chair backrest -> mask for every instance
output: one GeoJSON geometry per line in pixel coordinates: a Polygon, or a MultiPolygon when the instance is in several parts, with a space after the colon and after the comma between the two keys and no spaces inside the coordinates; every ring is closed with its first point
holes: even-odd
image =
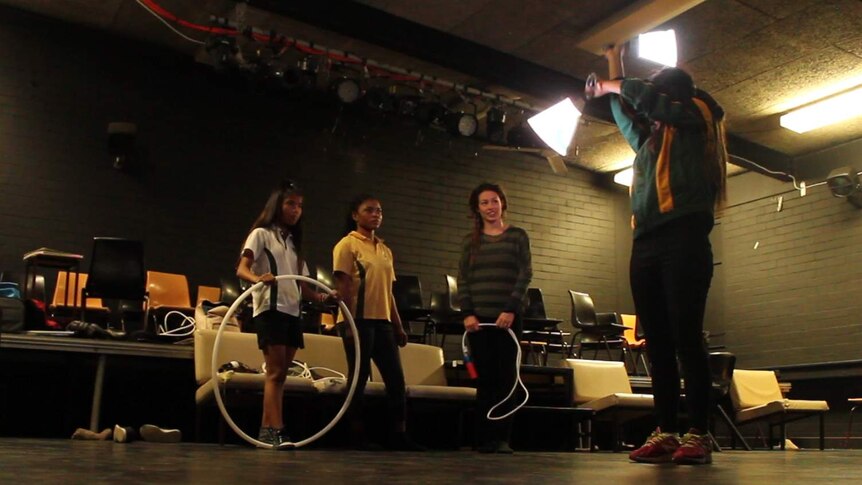
{"type": "Polygon", "coordinates": [[[711,352],[709,355],[709,362],[711,371],[712,381],[714,388],[719,393],[720,397],[724,397],[728,392],[731,385],[736,359],[735,354],[728,352],[711,352]]]}
{"type": "MultiPolygon", "coordinates": [[[[57,280],[53,297],[52,306],[57,307],[67,306],[71,307],[74,306],[75,298],[74,291],[76,279],[75,273],[68,273],[64,271],[58,271],[57,276],[57,280]],[[67,275],[68,277],[68,287],[67,284],[67,275]]],[[[81,306],[83,300],[82,295],[88,279],[87,273],[78,273],[78,290],[77,307],[81,306]]],[[[90,298],[87,302],[87,308],[102,308],[102,301],[98,298],[90,298]]]]}
{"type": "Polygon", "coordinates": [[[95,237],[86,288],[88,297],[105,298],[127,300],[144,300],[146,296],[146,277],[143,259],[143,245],[141,241],[119,238],[95,237]]]}
{"type": "Polygon", "coordinates": [[[221,296],[221,289],[218,287],[204,286],[200,285],[197,287],[196,302],[196,306],[200,304],[202,301],[207,300],[211,302],[218,302],[221,296]]]}
{"type": "Polygon", "coordinates": [[[629,345],[640,345],[644,338],[638,336],[639,325],[639,320],[636,315],[628,314],[620,314],[623,325],[628,328],[624,331],[624,337],[629,345]]]}
{"type": "Polygon", "coordinates": [[[242,294],[243,290],[241,290],[238,278],[234,277],[232,278],[220,278],[220,289],[221,299],[224,304],[229,306],[233,304],[238,297],[242,294]]]}
{"type": "Polygon", "coordinates": [[[572,306],[572,312],[571,316],[572,324],[575,328],[593,327],[597,326],[597,318],[594,304],[589,294],[569,290],[572,306]]]}
{"type": "Polygon", "coordinates": [[[418,276],[412,275],[398,275],[393,285],[393,295],[396,303],[396,307],[400,310],[419,310],[424,309],[423,298],[422,294],[421,283],[418,276]]]}
{"type": "Polygon", "coordinates": [[[188,283],[185,275],[152,271],[147,271],[147,287],[149,294],[149,304],[153,307],[163,306],[188,308],[191,307],[188,283]]]}
{"type": "Polygon", "coordinates": [[[776,375],[773,371],[741,370],[734,370],[732,377],[732,382],[730,391],[731,399],[733,403],[734,409],[739,410],[783,400],[781,392],[776,375]]]}
{"type": "Polygon", "coordinates": [[[566,359],[563,364],[573,370],[573,399],[575,404],[581,404],[615,394],[620,393],[632,394],[632,389],[624,362],[602,361],[579,359],[566,359]]]}
{"type": "Polygon", "coordinates": [[[448,304],[448,310],[454,313],[460,312],[461,310],[456,277],[449,275],[445,275],[447,285],[446,289],[447,289],[446,293],[447,299],[443,302],[448,304]]]}
{"type": "Polygon", "coordinates": [[[527,293],[527,305],[524,314],[524,318],[547,319],[546,311],[543,297],[542,290],[538,288],[528,288],[527,293]]]}
{"type": "MultiPolygon", "coordinates": [[[[400,358],[405,379],[405,385],[430,385],[447,386],[447,381],[445,371],[443,351],[442,347],[416,343],[409,343],[404,347],[400,348],[400,358]]],[[[382,383],[382,377],[376,365],[372,364],[372,380],[382,383]]]]}

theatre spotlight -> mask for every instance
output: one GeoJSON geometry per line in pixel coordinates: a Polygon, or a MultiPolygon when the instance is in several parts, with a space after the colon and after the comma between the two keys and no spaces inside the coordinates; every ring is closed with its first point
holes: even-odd
{"type": "Polygon", "coordinates": [[[358,100],[361,95],[361,88],[358,82],[354,79],[345,77],[346,78],[337,79],[333,84],[332,90],[340,101],[345,104],[351,104],[358,100]]]}
{"type": "Polygon", "coordinates": [[[386,113],[392,113],[396,111],[397,104],[393,95],[385,88],[378,86],[367,89],[365,96],[365,102],[369,108],[386,113]]]}
{"type": "Polygon", "coordinates": [[[505,131],[506,113],[503,109],[496,107],[491,107],[486,114],[486,131],[489,141],[496,144],[505,144],[505,131]]]}
{"type": "Polygon", "coordinates": [[[134,155],[134,148],[137,129],[135,123],[123,122],[110,122],[107,127],[108,141],[108,151],[112,161],[113,167],[118,170],[125,170],[131,165],[134,155]]]}
{"type": "Polygon", "coordinates": [[[846,166],[832,170],[828,176],[826,181],[834,197],[845,198],[857,208],[862,208],[862,187],[860,183],[857,171],[853,167],[846,166]]]}
{"type": "Polygon", "coordinates": [[[241,62],[241,55],[235,38],[226,36],[214,36],[207,39],[204,47],[210,63],[216,71],[223,71],[227,69],[237,67],[241,62]]]}
{"type": "Polygon", "coordinates": [[[314,87],[316,83],[319,64],[315,58],[311,57],[305,57],[297,62],[296,66],[285,70],[283,73],[283,82],[286,88],[290,89],[297,88],[306,89],[314,87]]]}
{"type": "Polygon", "coordinates": [[[458,111],[460,112],[451,112],[446,115],[446,125],[449,131],[454,135],[460,135],[466,137],[471,137],[477,132],[478,126],[478,120],[475,114],[466,113],[458,111]]]}
{"type": "Polygon", "coordinates": [[[676,67],[677,63],[677,44],[674,29],[664,31],[657,31],[641,34],[638,38],[638,56],[643,59],[646,59],[667,66],[676,67]]]}
{"type": "Polygon", "coordinates": [[[562,156],[566,156],[571,142],[574,136],[581,114],[570,99],[567,98],[528,119],[528,123],[545,144],[562,156]]]}

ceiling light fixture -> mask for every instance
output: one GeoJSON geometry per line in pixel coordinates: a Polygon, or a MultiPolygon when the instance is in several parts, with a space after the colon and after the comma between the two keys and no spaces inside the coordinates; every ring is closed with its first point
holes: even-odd
{"type": "Polygon", "coordinates": [[[862,86],[858,86],[848,91],[835,95],[796,109],[780,117],[780,126],[800,134],[843,121],[857,116],[862,115],[862,86]]]}
{"type": "Polygon", "coordinates": [[[633,179],[633,169],[634,168],[630,167],[615,173],[613,179],[615,183],[629,187],[632,185],[633,179]]]}
{"type": "Polygon", "coordinates": [[[567,156],[568,148],[574,136],[581,114],[569,97],[562,101],[528,119],[528,123],[533,130],[541,139],[547,145],[562,156],[567,156]]]}
{"type": "Polygon", "coordinates": [[[676,38],[674,29],[663,31],[657,31],[641,34],[638,38],[638,57],[649,60],[667,66],[676,67],[678,58],[678,53],[676,38]]]}

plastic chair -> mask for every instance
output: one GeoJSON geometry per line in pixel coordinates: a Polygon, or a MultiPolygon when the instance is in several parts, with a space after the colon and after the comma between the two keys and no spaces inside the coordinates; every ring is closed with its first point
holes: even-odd
{"type": "Polygon", "coordinates": [[[769,429],[769,440],[766,448],[771,448],[773,441],[773,427],[780,427],[780,448],[784,451],[786,439],[786,423],[812,416],[818,416],[820,428],[819,443],[821,451],[825,448],[825,440],[824,417],[829,408],[826,401],[801,400],[784,399],[774,371],[743,370],[735,370],[733,374],[730,395],[736,414],[735,419],[737,426],[758,421],[767,421],[769,429]]]}
{"type": "MultiPolygon", "coordinates": [[[[83,302],[82,294],[88,278],[87,273],[78,273],[78,296],[76,301],[74,293],[76,275],[74,273],[68,274],[64,271],[58,271],[56,283],[51,306],[54,308],[79,308],[83,302]],[[68,304],[77,301],[79,305],[68,304]]],[[[87,308],[97,310],[108,310],[103,306],[101,298],[92,298],[87,300],[87,308]]]]}
{"type": "Polygon", "coordinates": [[[576,359],[566,359],[563,364],[573,369],[573,403],[576,407],[593,409],[599,421],[611,421],[613,428],[614,451],[620,451],[622,447],[622,424],[626,421],[651,414],[654,406],[653,394],[634,394],[623,362],[618,362],[576,359]]]}
{"type": "Polygon", "coordinates": [[[167,273],[152,271],[146,271],[150,308],[154,310],[161,308],[184,311],[193,309],[190,302],[190,293],[186,276],[181,274],[167,273]]]}
{"type": "MultiPolygon", "coordinates": [[[[735,448],[736,439],[740,441],[746,450],[751,451],[751,448],[748,444],[733,421],[723,407],[728,398],[735,366],[736,359],[735,355],[729,352],[711,352],[709,355],[709,363],[712,377],[711,400],[713,407],[713,415],[717,414],[722,420],[728,428],[731,433],[731,438],[732,448],[735,448]]],[[[714,444],[716,450],[720,451],[718,444],[711,431],[710,436],[714,444]]]]}
{"type": "Polygon", "coordinates": [[[132,313],[143,313],[147,305],[146,277],[143,258],[143,245],[141,241],[107,237],[95,237],[87,282],[82,293],[82,308],[81,319],[86,321],[87,301],[92,298],[109,299],[116,302],[112,310],[120,314],[121,325],[125,326],[125,315],[132,313]],[[123,302],[134,302],[133,306],[123,302]]]}
{"type": "Polygon", "coordinates": [[[444,348],[447,334],[461,334],[464,332],[463,319],[459,300],[457,282],[456,278],[450,275],[445,275],[446,285],[446,291],[443,293],[433,293],[431,297],[430,307],[433,324],[430,328],[435,344],[436,344],[438,334],[442,335],[439,347],[444,348]]]}
{"type": "Polygon", "coordinates": [[[631,364],[632,375],[639,375],[640,364],[643,364],[645,376],[650,376],[648,364],[646,358],[646,349],[647,343],[644,337],[642,328],[636,315],[626,314],[620,314],[622,324],[627,327],[623,334],[625,340],[624,349],[628,357],[631,364]]]}
{"type": "Polygon", "coordinates": [[[197,288],[197,293],[196,306],[205,300],[212,302],[216,302],[220,301],[221,295],[221,289],[218,287],[205,286],[199,285],[197,288]]]}
{"type": "Polygon", "coordinates": [[[541,360],[541,365],[547,365],[548,357],[551,352],[558,352],[562,354],[568,354],[568,345],[564,339],[572,334],[559,329],[558,324],[563,320],[549,318],[546,312],[543,294],[541,288],[528,288],[526,295],[526,304],[523,316],[524,330],[523,334],[524,338],[521,343],[527,350],[525,360],[531,356],[534,350],[538,350],[541,360]]]}
{"type": "Polygon", "coordinates": [[[594,360],[598,355],[600,348],[605,347],[609,360],[613,360],[610,349],[612,345],[620,349],[624,356],[624,341],[622,334],[627,327],[619,323],[619,316],[615,313],[596,313],[591,295],[569,290],[572,306],[572,324],[576,331],[573,335],[570,344],[570,356],[574,357],[574,351],[577,347],[579,355],[583,358],[583,349],[591,345],[594,349],[594,360]]]}
{"type": "Polygon", "coordinates": [[[408,336],[412,342],[425,343],[425,339],[430,331],[429,326],[433,324],[430,317],[431,313],[430,308],[425,307],[422,292],[421,283],[419,277],[414,275],[398,275],[393,285],[393,293],[397,308],[402,321],[407,326],[408,336]],[[423,326],[423,331],[421,335],[412,333],[411,322],[421,323],[423,326]]]}

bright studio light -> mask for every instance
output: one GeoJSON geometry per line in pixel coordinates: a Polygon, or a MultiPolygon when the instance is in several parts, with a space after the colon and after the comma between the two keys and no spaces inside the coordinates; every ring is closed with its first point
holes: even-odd
{"type": "Polygon", "coordinates": [[[664,31],[658,31],[641,34],[638,39],[638,54],[640,58],[646,59],[667,66],[676,67],[677,63],[677,44],[674,29],[664,31]]]}
{"type": "Polygon", "coordinates": [[[862,114],[862,85],[849,91],[814,103],[792,111],[780,117],[780,126],[801,134],[818,128],[840,122],[862,114]]]}
{"type": "Polygon", "coordinates": [[[626,186],[630,187],[632,185],[633,177],[633,168],[629,167],[616,173],[613,178],[615,183],[626,186]]]}
{"type": "Polygon", "coordinates": [[[541,140],[561,156],[567,155],[569,146],[574,136],[581,113],[568,97],[562,101],[528,119],[528,123],[541,140]]]}

